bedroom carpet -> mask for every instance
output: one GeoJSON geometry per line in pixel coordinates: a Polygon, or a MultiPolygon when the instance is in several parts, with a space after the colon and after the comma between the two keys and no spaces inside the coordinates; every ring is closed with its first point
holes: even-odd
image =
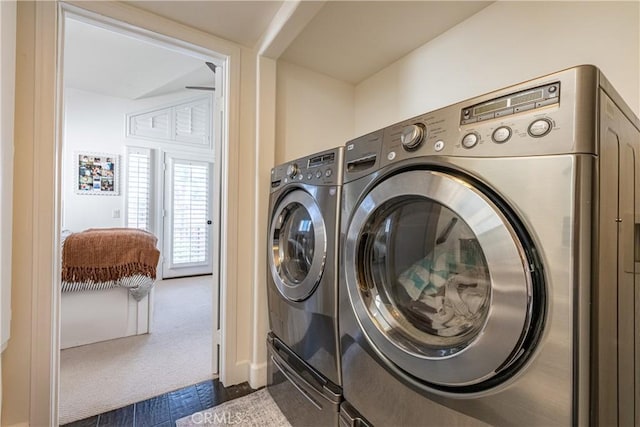
{"type": "Polygon", "coordinates": [[[261,427],[268,426],[289,427],[291,426],[267,390],[263,388],[260,390],[243,397],[232,400],[204,411],[197,412],[191,415],[177,420],[176,427],[189,427],[203,425],[226,426],[233,425],[241,427],[261,427]]]}
{"type": "Polygon", "coordinates": [[[59,423],[63,424],[82,419],[133,403],[212,378],[212,354],[211,289],[208,283],[212,276],[197,277],[159,281],[155,287],[154,315],[151,334],[129,337],[62,350],[60,360],[60,384],[59,423]]]}

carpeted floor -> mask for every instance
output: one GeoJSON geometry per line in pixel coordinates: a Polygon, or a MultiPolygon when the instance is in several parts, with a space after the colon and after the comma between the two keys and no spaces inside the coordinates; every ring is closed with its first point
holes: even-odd
{"type": "Polygon", "coordinates": [[[205,425],[224,426],[233,425],[243,427],[260,427],[267,426],[290,427],[289,423],[267,390],[263,388],[260,390],[243,397],[235,399],[214,407],[177,420],[176,427],[184,427],[205,425]]]}
{"type": "Polygon", "coordinates": [[[154,315],[151,334],[124,338],[63,350],[60,359],[60,389],[59,422],[63,424],[98,414],[212,378],[212,353],[211,288],[209,284],[211,276],[167,280],[156,283],[154,315]]]}

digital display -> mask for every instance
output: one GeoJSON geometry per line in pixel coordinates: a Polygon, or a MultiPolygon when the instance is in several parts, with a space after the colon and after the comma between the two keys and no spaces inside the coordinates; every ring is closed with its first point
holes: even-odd
{"type": "Polygon", "coordinates": [[[537,87],[525,89],[507,95],[503,94],[499,97],[460,109],[460,124],[464,125],[502,117],[533,109],[541,108],[546,106],[558,104],[560,97],[560,82],[554,82],[537,87]]]}
{"type": "Polygon", "coordinates": [[[536,91],[516,96],[514,96],[511,100],[511,106],[532,101],[540,99],[543,97],[543,92],[542,90],[538,90],[536,91]]]}
{"type": "Polygon", "coordinates": [[[307,167],[313,167],[331,163],[334,163],[335,153],[329,153],[331,154],[327,154],[314,157],[309,159],[307,167]]]}
{"type": "Polygon", "coordinates": [[[500,109],[507,107],[508,103],[508,99],[504,99],[502,100],[483,105],[474,108],[474,115],[479,115],[489,111],[500,109]]]}

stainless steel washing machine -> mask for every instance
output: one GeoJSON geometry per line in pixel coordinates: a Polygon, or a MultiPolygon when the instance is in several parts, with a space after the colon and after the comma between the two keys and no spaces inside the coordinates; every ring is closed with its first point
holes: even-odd
{"type": "Polygon", "coordinates": [[[344,399],[372,424],[381,426],[468,425],[639,425],[640,266],[640,123],[597,68],[581,66],[515,85],[398,123],[347,143],[343,189],[340,321],[344,399]]]}
{"type": "Polygon", "coordinates": [[[341,398],[341,377],[337,312],[337,273],[343,153],[343,146],[315,154],[275,167],[271,172],[271,185],[268,246],[268,301],[271,332],[267,341],[269,353],[268,364],[268,389],[289,420],[295,425],[337,425],[341,398]]]}

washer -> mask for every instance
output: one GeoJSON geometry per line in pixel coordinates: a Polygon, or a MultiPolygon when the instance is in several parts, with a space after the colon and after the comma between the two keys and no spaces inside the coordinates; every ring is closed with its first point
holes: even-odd
{"type": "Polygon", "coordinates": [[[346,145],[343,189],[340,322],[344,399],[372,425],[640,425],[638,337],[640,333],[640,174],[640,123],[596,67],[581,65],[418,116],[351,141],[346,145]]]}
{"type": "Polygon", "coordinates": [[[268,366],[268,389],[291,423],[303,425],[337,425],[341,399],[341,377],[337,313],[337,273],[343,152],[343,146],[276,166],[271,172],[271,191],[269,207],[268,262],[269,271],[267,279],[270,331],[267,341],[269,353],[268,366]]]}

